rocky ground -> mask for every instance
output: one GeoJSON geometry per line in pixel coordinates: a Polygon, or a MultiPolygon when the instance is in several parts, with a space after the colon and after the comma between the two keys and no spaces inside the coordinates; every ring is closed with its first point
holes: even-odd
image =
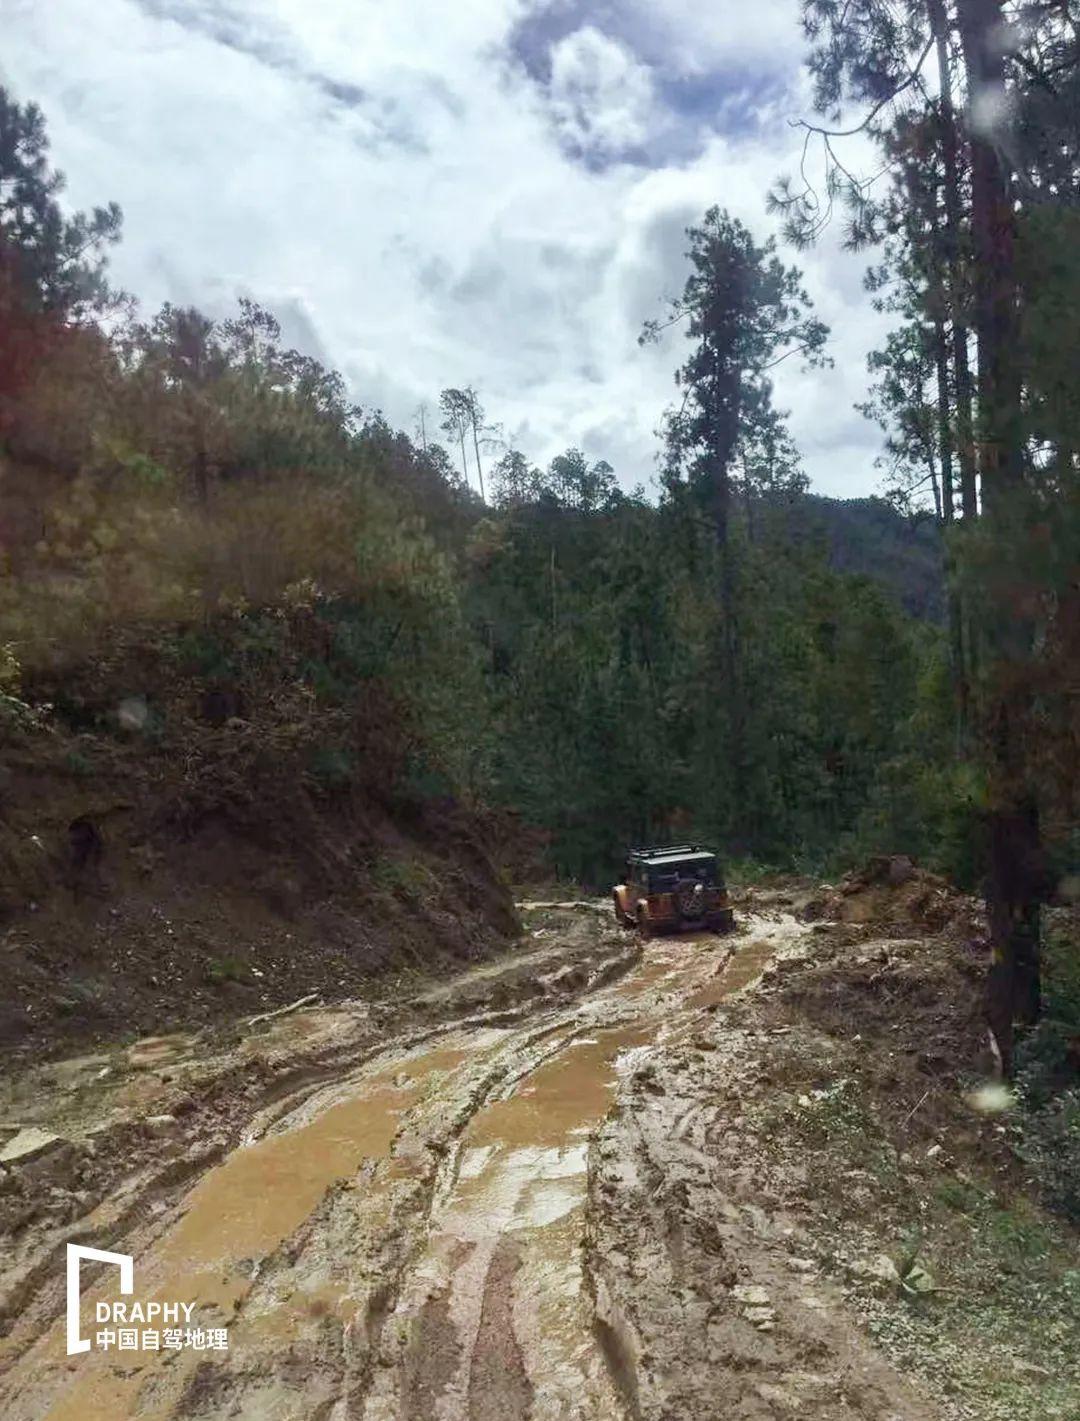
{"type": "Polygon", "coordinates": [[[891,864],[834,888],[774,884],[745,895],[737,934],[637,941],[614,928],[601,904],[525,906],[526,937],[514,952],[438,986],[374,1004],[357,1000],[140,1043],[30,1070],[0,1087],[4,1269],[0,1282],[0,1406],[15,1421],[137,1417],[509,1421],[803,1417],[970,1421],[1080,1416],[1080,1257],[1076,1235],[1041,1211],[1013,1151],[1001,1094],[978,1090],[982,1037],[977,1001],[985,954],[974,906],[925,876],[891,864]],[[114,1269],[85,1264],[81,1326],[96,1344],[86,1356],[64,1353],[64,1243],[71,1241],[134,1255],[136,1298],[190,1304],[199,1329],[227,1329],[228,1347],[100,1349],[94,1330],[95,1304],[121,1300],[114,1269]]]}

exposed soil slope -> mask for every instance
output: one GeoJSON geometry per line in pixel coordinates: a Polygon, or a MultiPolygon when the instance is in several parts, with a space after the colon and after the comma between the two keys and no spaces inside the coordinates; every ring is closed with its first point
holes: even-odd
{"type": "Polygon", "coordinates": [[[482,816],[417,778],[412,768],[421,750],[405,709],[375,683],[360,709],[324,704],[300,678],[326,631],[314,617],[296,612],[282,641],[292,660],[262,656],[222,683],[172,645],[115,647],[111,659],[73,668],[34,687],[35,703],[60,698],[51,713],[15,726],[0,722],[0,1053],[35,1061],[62,1048],[193,1027],[279,1006],[314,991],[332,999],[366,990],[374,978],[393,993],[402,974],[437,974],[486,956],[519,931],[509,891],[491,859],[494,832],[482,816]]]}

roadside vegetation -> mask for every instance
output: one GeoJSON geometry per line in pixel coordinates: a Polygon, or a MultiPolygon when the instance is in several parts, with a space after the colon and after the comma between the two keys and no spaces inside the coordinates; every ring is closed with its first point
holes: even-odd
{"type": "MultiPolygon", "coordinates": [[[[463,957],[514,931],[508,888],[519,831],[546,874],[601,890],[627,842],[690,838],[713,840],[747,880],[767,868],[835,873],[876,853],[905,854],[986,896],[989,941],[988,1012],[998,1064],[1026,1102],[1033,1166],[1049,1178],[1077,1134],[1075,924],[1080,687],[1080,401],[1077,397],[1076,36],[1072,17],[1034,3],[1019,6],[1013,47],[998,44],[999,6],[968,0],[921,9],[805,0],[803,20],[820,111],[851,114],[877,150],[880,182],[862,181],[843,161],[843,132],[806,124],[807,164],[771,194],[789,248],[814,242],[834,217],[870,261],[867,297],[896,320],[872,367],[867,413],[884,426],[890,503],[827,515],[813,502],[769,374],[781,361],[827,364],[830,339],[785,251],[715,206],[687,231],[685,287],[640,339],[682,343],[676,389],[659,433],[657,496],[626,490],[598,452],[570,449],[543,468],[501,438],[473,387],[448,386],[407,436],[309,356],[287,347],[273,314],[244,299],[222,320],[170,305],[150,314],[108,284],[107,253],[122,233],[115,204],[81,215],[65,209],[40,111],[0,91],[0,737],[0,898],[22,998],[5,1007],[5,1031],[24,1038],[41,1012],[95,1017],[101,988],[52,990],[72,962],[49,954],[77,908],[99,950],[112,891],[217,883],[255,897],[244,941],[303,917],[316,944],[333,886],[362,896],[341,912],[426,920],[402,951],[416,961],[449,932],[463,957]],[[1040,943],[1047,903],[1053,905],[1054,979],[1041,982],[1040,943]],[[1010,114],[1008,145],[969,116],[1010,114]]],[[[216,990],[245,977],[243,952],[209,952],[198,971],[216,990]]],[[[150,910],[134,959],[155,987],[150,910]]],[[[1076,1209],[1069,1169],[1053,1187],[1063,1208],[1076,1209]]]]}
{"type": "MultiPolygon", "coordinates": [[[[59,1230],[85,1228],[112,1189],[152,1235],[158,1181],[181,1215],[190,1182],[295,1090],[355,1068],[396,1038],[404,1068],[379,1090],[409,1091],[415,1044],[472,1017],[473,1051],[507,1051],[506,1062],[421,1118],[387,1116],[386,1174],[428,1228],[458,1140],[481,1105],[520,1102],[551,1046],[530,1013],[563,1010],[568,1051],[635,1019],[614,993],[611,1016],[575,1015],[574,998],[637,970],[639,946],[596,909],[629,845],[701,839],[726,862],[742,935],[641,971],[643,1063],[596,1055],[594,1079],[553,1072],[567,1110],[532,1154],[572,1153],[595,1197],[572,1217],[592,1346],[640,1416],[932,1415],[951,1421],[1078,1420],[1080,1280],[1080,27],[1075,0],[800,1],[815,107],[798,176],[777,178],[767,204],[776,238],[712,205],[687,230],[682,288],[639,339],[668,345],[677,377],[657,434],[656,486],[632,489],[598,449],[570,448],[542,466],[510,441],[459,370],[404,433],[331,370],[289,345],[273,312],[243,298],[224,316],[168,305],[153,313],[110,285],[108,254],[123,232],[117,205],[72,212],[36,105],[0,88],[0,1049],[7,1064],[0,1216],[12,1245],[0,1329],[51,1327],[60,1314],[59,1230]],[[831,341],[793,260],[831,225],[867,262],[865,299],[892,322],[870,365],[864,413],[882,428],[881,498],[840,503],[812,495],[772,381],[776,366],[827,367],[831,341]],[[529,1038],[519,1073],[509,1036],[529,1038]]],[[[335,1319],[322,1300],[299,1352],[273,1346],[290,1387],[343,1366],[340,1407],[362,1404],[347,1369],[367,1347],[363,1385],[390,1386],[388,1338],[428,1415],[425,1373],[457,1365],[450,1304],[424,1274],[415,1296],[433,1334],[400,1323],[394,1292],[419,1255],[396,1221],[383,1254],[359,1224],[378,1170],[360,1142],[345,1183],[330,1156],[309,1218],[271,1247],[291,1307],[295,1258],[323,1248],[372,1289],[371,1311],[335,1319]]],[[[514,1325],[517,1226],[477,1312],[477,1352],[501,1386],[514,1325]]],[[[268,1275],[255,1257],[242,1259],[245,1289],[268,1275]]]]}

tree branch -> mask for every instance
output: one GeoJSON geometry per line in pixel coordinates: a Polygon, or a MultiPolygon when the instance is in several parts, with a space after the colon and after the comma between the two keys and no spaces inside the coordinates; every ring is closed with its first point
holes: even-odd
{"type": "Polygon", "coordinates": [[[901,84],[875,106],[857,126],[846,130],[833,130],[811,123],[805,119],[789,120],[789,126],[800,127],[828,139],[854,136],[865,130],[882,110],[908,88],[919,82],[922,68],[933,46],[932,35],[924,47],[915,67],[901,84]]]}

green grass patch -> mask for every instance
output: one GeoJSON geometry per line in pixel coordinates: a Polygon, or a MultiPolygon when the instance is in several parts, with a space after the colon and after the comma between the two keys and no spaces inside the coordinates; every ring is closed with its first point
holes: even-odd
{"type": "Polygon", "coordinates": [[[241,983],[247,982],[249,978],[248,970],[245,964],[238,959],[228,957],[212,960],[207,967],[207,980],[213,985],[221,985],[231,981],[241,983]]]}
{"type": "Polygon", "coordinates": [[[375,889],[395,896],[407,902],[416,902],[424,898],[433,898],[438,892],[438,881],[431,869],[421,860],[404,856],[386,855],[375,860],[368,869],[369,879],[375,889]]]}

